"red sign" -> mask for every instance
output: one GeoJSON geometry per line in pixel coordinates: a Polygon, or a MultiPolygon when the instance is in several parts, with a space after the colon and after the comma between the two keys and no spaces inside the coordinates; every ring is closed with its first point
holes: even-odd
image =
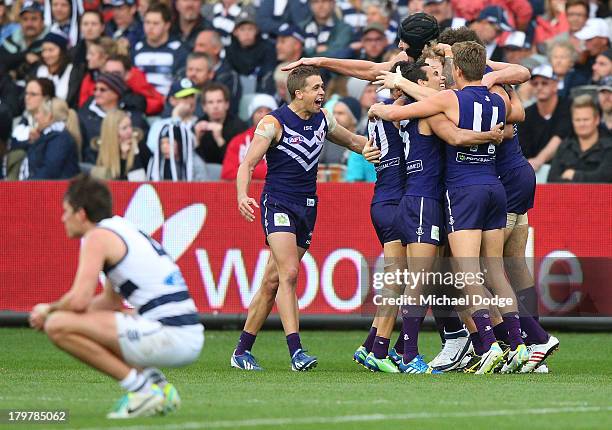
{"type": "MultiPolygon", "coordinates": [[[[112,186],[115,213],[126,217],[157,239],[177,261],[200,311],[207,313],[244,313],[261,281],[269,252],[266,247],[258,213],[255,223],[246,222],[238,213],[234,183],[161,183],[149,184],[114,182],[112,186]]],[[[533,231],[527,251],[536,257],[536,273],[545,312],[566,314],[577,310],[612,314],[612,271],[610,264],[612,253],[612,185],[546,185],[537,187],[536,207],[528,214],[533,231]],[[600,290],[584,292],[584,285],[594,285],[600,290]]],[[[1,217],[0,222],[0,310],[28,311],[35,303],[53,301],[70,288],[77,263],[79,240],[67,240],[61,220],[61,203],[66,182],[0,182],[1,217]]],[[[311,314],[346,313],[358,311],[362,300],[360,279],[370,279],[369,269],[363,260],[374,261],[381,255],[381,249],[370,221],[369,208],[373,187],[369,184],[348,184],[328,183],[319,185],[319,209],[312,247],[302,262],[298,291],[301,312],[311,314]]],[[[250,195],[259,196],[262,184],[254,184],[250,195]]]]}

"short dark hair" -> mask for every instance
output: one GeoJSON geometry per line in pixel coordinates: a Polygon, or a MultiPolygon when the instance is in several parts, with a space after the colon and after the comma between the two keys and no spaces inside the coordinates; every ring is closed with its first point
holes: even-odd
{"type": "Polygon", "coordinates": [[[475,31],[467,27],[460,27],[456,29],[448,28],[442,31],[438,39],[438,43],[442,43],[447,44],[451,46],[456,43],[470,41],[476,42],[484,47],[484,44],[478,36],[475,31]]]}
{"type": "Polygon", "coordinates": [[[320,76],[320,72],[318,68],[311,66],[299,66],[291,70],[287,78],[287,88],[291,98],[291,100],[295,100],[295,91],[304,89],[306,82],[307,78],[311,76],[320,76]]]}
{"type": "Polygon", "coordinates": [[[102,25],[105,25],[105,22],[104,17],[101,11],[95,9],[93,10],[85,10],[81,16],[80,16],[79,20],[82,20],[83,16],[85,16],[85,14],[91,14],[96,15],[102,25]]]}
{"type": "Polygon", "coordinates": [[[586,13],[588,18],[588,16],[590,9],[589,2],[586,0],[567,0],[565,7],[565,11],[567,12],[570,7],[578,5],[584,7],[586,13]]]}
{"type": "Polygon", "coordinates": [[[394,64],[392,71],[395,71],[400,66],[400,72],[403,77],[413,82],[417,83],[419,79],[425,81],[429,81],[426,73],[422,68],[427,65],[424,61],[419,60],[415,62],[401,61],[394,64]]]}
{"type": "Polygon", "coordinates": [[[105,183],[92,177],[88,174],[80,174],[69,182],[68,188],[64,195],[64,199],[75,211],[82,208],[85,212],[88,219],[92,222],[97,223],[102,220],[112,216],[112,196],[108,187],[105,183]]]}
{"type": "Polygon", "coordinates": [[[55,86],[54,82],[47,78],[42,78],[36,77],[28,80],[27,83],[34,81],[40,86],[43,97],[50,98],[55,98],[55,86]]]}
{"type": "Polygon", "coordinates": [[[209,82],[205,84],[202,90],[202,102],[206,103],[206,94],[209,92],[218,91],[222,91],[225,102],[230,102],[230,92],[227,86],[221,83],[217,82],[209,82]]]}
{"type": "Polygon", "coordinates": [[[107,61],[116,61],[122,63],[126,73],[130,71],[132,67],[132,62],[129,56],[124,55],[120,54],[112,54],[108,57],[107,61]]]}
{"type": "Polygon", "coordinates": [[[484,47],[476,42],[470,41],[455,43],[452,47],[455,66],[461,70],[464,76],[467,81],[476,81],[482,79],[486,66],[486,51],[484,47]]]}
{"type": "Polygon", "coordinates": [[[172,13],[169,7],[165,3],[157,2],[152,2],[146,12],[145,15],[149,13],[160,13],[162,18],[164,22],[168,23],[172,21],[172,13]]]}

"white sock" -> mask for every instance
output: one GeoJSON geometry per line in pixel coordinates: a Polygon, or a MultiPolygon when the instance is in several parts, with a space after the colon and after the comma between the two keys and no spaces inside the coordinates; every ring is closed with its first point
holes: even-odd
{"type": "Polygon", "coordinates": [[[132,392],[146,392],[150,390],[151,384],[149,380],[142,374],[137,372],[133,367],[128,374],[124,379],[120,381],[120,386],[127,391],[132,392]]]}

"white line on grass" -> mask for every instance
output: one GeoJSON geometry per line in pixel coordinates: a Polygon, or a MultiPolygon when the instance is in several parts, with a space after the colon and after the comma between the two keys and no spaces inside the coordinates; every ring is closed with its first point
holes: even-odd
{"type": "Polygon", "coordinates": [[[454,412],[438,413],[422,412],[399,414],[384,414],[350,415],[319,417],[309,417],[295,418],[291,417],[281,418],[268,418],[241,420],[225,420],[206,422],[189,422],[173,424],[151,424],[130,426],[126,425],[114,427],[97,427],[83,428],[79,430],[147,430],[151,429],[168,430],[188,430],[247,427],[268,426],[284,426],[304,424],[336,424],[354,422],[395,421],[426,419],[492,417],[526,415],[545,415],[556,414],[577,413],[612,412],[612,406],[584,406],[581,407],[522,409],[464,412],[454,412]]]}

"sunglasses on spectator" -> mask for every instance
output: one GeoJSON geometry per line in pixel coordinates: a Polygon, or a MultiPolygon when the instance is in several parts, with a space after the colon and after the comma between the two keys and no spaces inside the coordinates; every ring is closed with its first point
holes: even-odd
{"type": "Polygon", "coordinates": [[[100,93],[108,92],[109,90],[108,88],[97,86],[96,88],[95,86],[94,92],[102,92],[100,93]]]}

